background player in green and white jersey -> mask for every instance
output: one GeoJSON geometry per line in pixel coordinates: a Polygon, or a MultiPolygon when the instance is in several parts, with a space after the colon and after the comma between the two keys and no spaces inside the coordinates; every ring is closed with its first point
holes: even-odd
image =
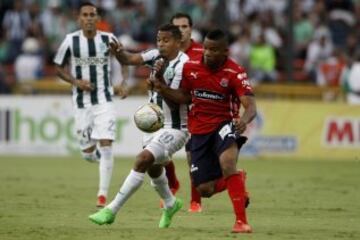
{"type": "Polygon", "coordinates": [[[115,138],[115,109],[112,101],[113,93],[113,89],[110,76],[111,70],[111,64],[109,46],[109,41],[116,37],[111,33],[96,30],[96,24],[98,20],[98,14],[96,6],[91,3],[82,3],[79,9],[78,21],[80,26],[80,30],[67,34],[60,46],[54,59],[54,63],[56,64],[57,74],[63,80],[72,84],[73,101],[75,116],[75,124],[76,132],[79,142],[82,155],[84,159],[90,162],[99,162],[99,187],[97,195],[97,206],[102,207],[105,205],[113,169],[113,160],[112,143],[115,138]]]}

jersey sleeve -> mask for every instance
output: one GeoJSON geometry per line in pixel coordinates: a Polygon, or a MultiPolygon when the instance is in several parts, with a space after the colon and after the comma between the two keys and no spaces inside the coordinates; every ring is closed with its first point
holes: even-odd
{"type": "Polygon", "coordinates": [[[183,77],[182,76],[183,69],[184,65],[189,59],[188,54],[187,56],[184,52],[181,56],[179,64],[177,64],[174,70],[174,77],[170,85],[170,88],[176,89],[180,88],[181,82],[183,77]]]}
{"type": "Polygon", "coordinates": [[[156,49],[149,49],[151,50],[147,50],[141,53],[141,56],[144,62],[144,66],[145,65],[149,67],[151,67],[152,66],[154,61],[159,55],[159,51],[156,49]]]}
{"type": "Polygon", "coordinates": [[[238,96],[242,96],[246,95],[253,96],[253,90],[251,86],[246,72],[243,68],[239,67],[237,72],[235,76],[232,78],[232,82],[233,88],[236,92],[238,96]]]}
{"type": "Polygon", "coordinates": [[[67,36],[63,41],[58,49],[53,61],[54,63],[58,65],[63,66],[67,64],[70,58],[71,53],[70,46],[70,37],[67,36]]]}

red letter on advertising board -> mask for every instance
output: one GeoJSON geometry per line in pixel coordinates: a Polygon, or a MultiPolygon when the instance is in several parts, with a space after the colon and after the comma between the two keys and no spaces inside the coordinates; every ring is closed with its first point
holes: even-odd
{"type": "Polygon", "coordinates": [[[328,143],[340,142],[347,141],[350,143],[354,143],[354,137],[353,126],[351,122],[349,121],[341,122],[343,123],[336,121],[333,121],[329,122],[327,137],[326,139],[328,143]]]}

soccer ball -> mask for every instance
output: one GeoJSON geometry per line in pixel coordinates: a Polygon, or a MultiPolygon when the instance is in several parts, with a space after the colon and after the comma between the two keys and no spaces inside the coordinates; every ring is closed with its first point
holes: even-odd
{"type": "Polygon", "coordinates": [[[134,121],[136,125],[140,130],[145,132],[147,133],[151,133],[156,131],[163,127],[164,121],[164,117],[162,109],[157,105],[152,103],[148,103],[139,107],[136,111],[134,115],[134,121]]]}

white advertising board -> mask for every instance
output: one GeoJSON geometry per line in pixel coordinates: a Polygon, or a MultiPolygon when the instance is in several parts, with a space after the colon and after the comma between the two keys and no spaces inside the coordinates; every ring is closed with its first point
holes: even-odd
{"type": "MultiPolygon", "coordinates": [[[[73,108],[70,96],[0,96],[0,155],[61,155],[66,156],[79,152],[74,130],[73,108]]],[[[115,105],[117,110],[116,133],[116,140],[114,144],[114,154],[118,156],[132,156],[137,154],[142,148],[142,132],[135,127],[133,120],[133,114],[138,107],[146,102],[148,98],[144,97],[129,97],[124,100],[115,99],[115,105]]]]}

